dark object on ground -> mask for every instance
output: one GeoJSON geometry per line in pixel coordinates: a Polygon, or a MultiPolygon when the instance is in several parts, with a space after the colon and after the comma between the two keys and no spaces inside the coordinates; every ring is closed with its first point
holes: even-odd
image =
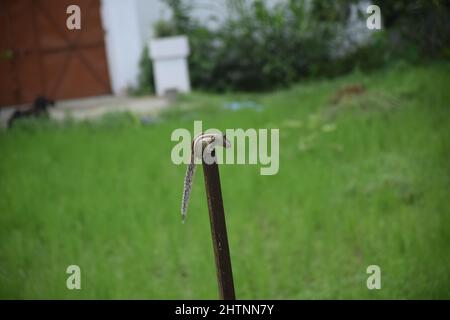
{"type": "Polygon", "coordinates": [[[54,106],[55,102],[52,100],[44,96],[38,96],[30,108],[24,110],[16,109],[12,115],[9,119],[7,123],[7,128],[11,128],[13,124],[17,119],[35,117],[48,116],[47,108],[50,106],[54,106]]]}
{"type": "Polygon", "coordinates": [[[348,85],[338,90],[331,100],[329,101],[333,104],[337,104],[345,97],[359,95],[363,94],[366,90],[364,86],[359,84],[351,84],[353,85],[348,85]]]}

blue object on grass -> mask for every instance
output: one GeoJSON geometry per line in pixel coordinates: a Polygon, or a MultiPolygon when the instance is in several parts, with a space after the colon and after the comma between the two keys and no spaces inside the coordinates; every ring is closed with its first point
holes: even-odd
{"type": "Polygon", "coordinates": [[[223,106],[226,109],[234,111],[242,109],[253,109],[259,111],[261,111],[263,107],[263,106],[253,101],[234,101],[230,102],[225,102],[223,106]]]}

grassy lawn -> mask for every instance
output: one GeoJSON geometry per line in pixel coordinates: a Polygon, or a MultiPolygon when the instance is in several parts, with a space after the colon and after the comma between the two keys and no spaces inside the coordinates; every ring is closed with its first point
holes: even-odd
{"type": "Polygon", "coordinates": [[[171,163],[171,131],[183,127],[193,131],[193,120],[203,120],[203,128],[280,128],[280,170],[276,176],[260,176],[259,165],[221,165],[222,186],[237,298],[244,299],[388,298],[450,298],[450,82],[450,62],[419,66],[400,65],[368,75],[357,73],[335,80],[304,83],[286,90],[265,94],[237,94],[215,95],[196,93],[184,97],[155,123],[145,126],[131,116],[109,116],[96,123],[57,125],[48,121],[27,121],[0,135],[0,298],[74,298],[217,299],[217,287],[208,216],[201,169],[197,171],[186,225],[181,224],[180,205],[185,167],[171,163]],[[363,84],[367,90],[363,95],[345,97],[336,106],[328,102],[340,87],[355,83],[363,84]],[[67,290],[65,269],[72,264],[80,265],[82,290],[67,290]],[[367,290],[366,267],[373,264],[381,266],[382,290],[367,290]],[[223,104],[251,100],[263,106],[262,110],[246,108],[235,111],[223,109],[223,104]]]}

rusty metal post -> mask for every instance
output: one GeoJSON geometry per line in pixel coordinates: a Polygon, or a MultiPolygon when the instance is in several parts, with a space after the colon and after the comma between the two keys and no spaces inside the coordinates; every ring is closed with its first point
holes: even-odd
{"type": "Polygon", "coordinates": [[[203,167],[204,177],[208,206],[213,244],[216,266],[217,278],[220,298],[224,300],[235,300],[235,296],[231,262],[228,241],[224,210],[221,189],[219,171],[217,163],[208,164],[203,161],[203,167]]]}
{"type": "Polygon", "coordinates": [[[202,133],[195,138],[192,143],[191,161],[188,165],[185,176],[181,209],[182,221],[184,224],[186,218],[187,210],[195,172],[196,164],[196,159],[200,157],[204,160],[208,159],[208,161],[202,161],[210,222],[213,246],[215,258],[217,278],[220,298],[224,300],[234,300],[235,296],[230,255],[221,189],[219,171],[215,150],[215,146],[229,148],[231,145],[224,135],[218,134],[206,134],[202,133]]]}

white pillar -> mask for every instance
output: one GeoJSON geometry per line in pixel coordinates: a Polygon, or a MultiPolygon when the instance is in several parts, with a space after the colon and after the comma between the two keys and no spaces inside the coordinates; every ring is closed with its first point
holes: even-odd
{"type": "Polygon", "coordinates": [[[175,90],[179,92],[190,92],[190,82],[187,61],[187,57],[189,54],[189,46],[187,37],[183,36],[178,36],[150,40],[149,54],[153,62],[153,69],[155,86],[157,95],[160,96],[164,95],[168,90],[175,90]]]}

